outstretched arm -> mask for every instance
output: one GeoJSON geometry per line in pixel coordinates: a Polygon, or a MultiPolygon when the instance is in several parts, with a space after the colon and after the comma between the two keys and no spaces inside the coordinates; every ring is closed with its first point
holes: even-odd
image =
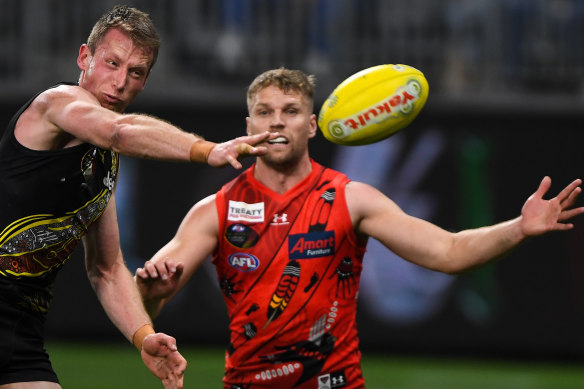
{"type": "Polygon", "coordinates": [[[172,240],[159,250],[149,261],[145,262],[144,267],[137,269],[135,279],[143,299],[145,307],[152,318],[156,317],[165,304],[182,288],[205,259],[216,249],[218,242],[218,219],[214,194],[198,202],[186,215],[172,240]]]}
{"type": "Polygon", "coordinates": [[[90,228],[83,240],[85,248],[87,273],[92,286],[107,315],[128,340],[135,344],[140,351],[143,360],[146,365],[164,384],[166,389],[182,388],[186,361],[178,351],[175,339],[163,333],[155,333],[152,323],[145,310],[138,291],[133,281],[131,274],[125,265],[119,245],[119,236],[115,208],[115,200],[113,195],[104,213],[90,228]]]}
{"type": "Polygon", "coordinates": [[[60,148],[80,142],[87,142],[105,149],[113,150],[128,156],[169,161],[207,163],[215,167],[230,164],[236,168],[242,168],[237,158],[249,155],[261,155],[267,151],[263,146],[253,147],[268,139],[278,136],[267,133],[241,137],[219,144],[206,141],[198,135],[185,131],[169,122],[153,116],[142,114],[123,114],[102,107],[96,97],[86,90],[77,86],[63,85],[46,91],[39,95],[19,119],[15,132],[18,139],[26,147],[37,150],[46,150],[60,148]]]}
{"type": "Polygon", "coordinates": [[[563,189],[557,196],[549,200],[543,198],[551,186],[551,178],[545,177],[537,190],[525,203],[520,216],[514,219],[491,226],[466,230],[456,233],[449,232],[433,224],[406,214],[396,204],[374,188],[365,184],[354,182],[348,184],[346,190],[348,206],[355,229],[358,233],[375,238],[404,259],[433,270],[454,274],[466,271],[483,265],[506,254],[528,238],[553,231],[572,229],[573,225],[568,220],[584,212],[584,207],[572,208],[581,190],[581,180],[576,180],[563,189]]]}

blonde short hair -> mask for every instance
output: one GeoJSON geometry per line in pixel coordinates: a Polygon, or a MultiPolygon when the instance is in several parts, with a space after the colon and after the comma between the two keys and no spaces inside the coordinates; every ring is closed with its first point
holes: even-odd
{"type": "Polygon", "coordinates": [[[91,53],[95,53],[97,47],[108,31],[115,28],[119,29],[129,35],[132,40],[137,46],[151,50],[153,57],[150,69],[156,62],[160,45],[160,39],[153,23],[148,14],[134,8],[124,5],[117,5],[99,18],[94,26],[88,38],[87,43],[91,53]]]}
{"type": "Polygon", "coordinates": [[[272,85],[276,86],[285,92],[293,91],[297,92],[306,97],[309,104],[312,110],[314,101],[315,89],[315,76],[306,74],[299,70],[292,70],[281,67],[281,68],[269,70],[258,75],[249,86],[247,92],[247,99],[248,111],[250,110],[253,98],[261,90],[272,85]]]}

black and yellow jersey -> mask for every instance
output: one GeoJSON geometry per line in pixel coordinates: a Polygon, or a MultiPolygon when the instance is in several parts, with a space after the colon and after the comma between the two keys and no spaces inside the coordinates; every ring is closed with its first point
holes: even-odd
{"type": "Polygon", "coordinates": [[[34,101],[35,96],[18,111],[9,123],[0,142],[0,299],[36,312],[47,313],[52,295],[52,285],[57,272],[68,260],[91,224],[101,216],[113,192],[119,165],[118,154],[86,143],[59,150],[39,151],[28,149],[19,143],[14,134],[15,125],[22,112],[34,101]]]}

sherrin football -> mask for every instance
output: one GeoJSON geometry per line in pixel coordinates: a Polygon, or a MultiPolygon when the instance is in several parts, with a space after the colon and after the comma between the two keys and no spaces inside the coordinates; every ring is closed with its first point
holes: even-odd
{"type": "Polygon", "coordinates": [[[338,85],[322,105],[318,118],[318,125],[326,139],[332,142],[343,145],[363,145],[373,143],[391,136],[411,123],[422,109],[428,97],[429,87],[426,79],[422,72],[410,66],[399,64],[384,64],[365,69],[351,76],[338,85]]]}

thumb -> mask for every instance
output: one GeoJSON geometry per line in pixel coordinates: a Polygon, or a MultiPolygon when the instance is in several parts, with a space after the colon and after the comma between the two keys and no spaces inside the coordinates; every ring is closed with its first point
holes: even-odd
{"type": "Polygon", "coordinates": [[[165,348],[171,351],[177,351],[176,340],[172,337],[168,335],[161,333],[150,335],[144,339],[143,350],[152,355],[156,355],[160,352],[164,350],[165,348]]]}

